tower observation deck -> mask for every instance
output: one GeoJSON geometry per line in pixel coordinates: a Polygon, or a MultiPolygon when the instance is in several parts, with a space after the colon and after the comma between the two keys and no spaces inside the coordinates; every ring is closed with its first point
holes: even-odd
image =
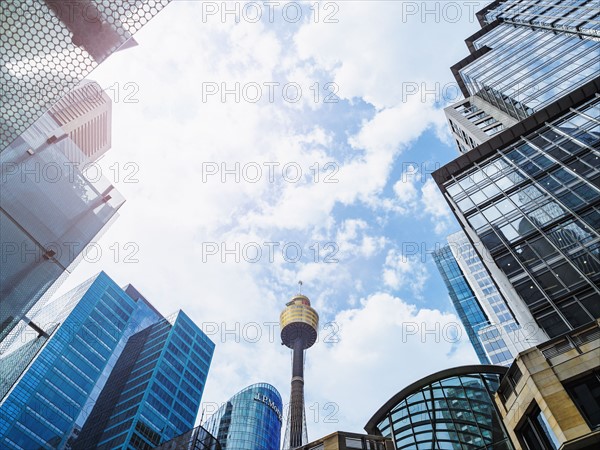
{"type": "Polygon", "coordinates": [[[307,442],[306,422],[304,404],[304,351],[309,348],[316,342],[319,318],[317,313],[311,306],[310,300],[306,296],[298,294],[289,301],[280,316],[281,334],[282,343],[292,350],[292,373],[290,402],[283,449],[290,450],[300,447],[307,442]]]}

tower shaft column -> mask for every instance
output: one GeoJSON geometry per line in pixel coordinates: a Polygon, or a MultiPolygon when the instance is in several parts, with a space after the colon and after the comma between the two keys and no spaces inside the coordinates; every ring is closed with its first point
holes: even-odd
{"type": "Polygon", "coordinates": [[[293,349],[293,362],[291,388],[290,415],[290,446],[292,449],[303,445],[304,407],[304,381],[303,377],[304,367],[304,343],[301,338],[297,338],[294,342],[293,349]]]}

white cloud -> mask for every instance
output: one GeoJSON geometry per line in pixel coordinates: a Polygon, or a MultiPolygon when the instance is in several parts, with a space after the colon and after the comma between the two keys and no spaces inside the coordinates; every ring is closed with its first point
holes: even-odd
{"type": "Polygon", "coordinates": [[[403,288],[409,288],[413,293],[417,297],[421,295],[429,275],[426,267],[423,261],[417,256],[406,256],[394,249],[388,250],[382,275],[384,283],[387,287],[396,290],[403,288]]]}
{"type": "Polygon", "coordinates": [[[421,189],[422,197],[422,206],[425,212],[430,215],[435,225],[435,232],[440,235],[447,233],[449,229],[453,226],[453,217],[450,209],[439,189],[433,179],[428,179],[422,187],[421,189]]]}
{"type": "MultiPolygon", "coordinates": [[[[309,432],[313,439],[341,429],[359,432],[371,416],[383,403],[408,384],[424,376],[444,368],[473,363],[475,356],[462,330],[458,332],[460,338],[453,337],[453,331],[460,330],[459,319],[454,314],[443,314],[436,310],[418,308],[396,297],[382,293],[374,293],[361,301],[360,307],[340,312],[334,319],[335,326],[321,333],[320,341],[307,352],[307,366],[306,375],[307,405],[315,407],[319,403],[321,420],[316,423],[309,421],[309,432]],[[322,421],[324,414],[332,413],[334,409],[324,410],[324,404],[331,401],[336,405],[333,424],[322,421]],[[325,338],[330,344],[322,343],[325,338]]],[[[307,410],[307,418],[312,420],[311,411],[307,410]]]]}

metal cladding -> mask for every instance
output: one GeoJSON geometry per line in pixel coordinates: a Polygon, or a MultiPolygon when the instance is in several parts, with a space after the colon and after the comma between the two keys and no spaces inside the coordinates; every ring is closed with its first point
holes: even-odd
{"type": "Polygon", "coordinates": [[[281,337],[283,344],[290,348],[294,349],[294,341],[300,339],[303,343],[303,349],[309,348],[316,342],[319,316],[316,311],[311,307],[310,301],[305,295],[296,295],[291,301],[286,304],[286,309],[280,314],[281,333],[281,337]]]}
{"type": "Polygon", "coordinates": [[[131,44],[131,37],[171,1],[169,0],[73,0],[67,1],[45,0],[41,1],[21,0],[0,1],[0,81],[3,85],[0,108],[0,153],[57,101],[70,91],[100,63],[115,51],[131,44]]]}
{"type": "Polygon", "coordinates": [[[317,312],[311,307],[310,300],[305,296],[300,294],[295,296],[287,303],[286,308],[281,314],[280,318],[282,343],[292,350],[292,374],[290,404],[283,448],[284,450],[297,448],[306,443],[307,439],[304,403],[304,351],[316,343],[319,318],[317,312]]]}

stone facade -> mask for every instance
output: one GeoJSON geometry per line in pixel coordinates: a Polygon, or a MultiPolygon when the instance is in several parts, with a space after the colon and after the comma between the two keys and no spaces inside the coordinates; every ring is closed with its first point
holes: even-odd
{"type": "Polygon", "coordinates": [[[570,450],[590,448],[600,448],[600,430],[592,430],[564,386],[568,382],[586,375],[600,368],[600,319],[589,326],[583,327],[566,335],[520,353],[502,381],[500,389],[494,397],[508,432],[517,449],[525,448],[520,438],[519,431],[527,417],[537,406],[550,426],[562,450],[570,450]]]}

